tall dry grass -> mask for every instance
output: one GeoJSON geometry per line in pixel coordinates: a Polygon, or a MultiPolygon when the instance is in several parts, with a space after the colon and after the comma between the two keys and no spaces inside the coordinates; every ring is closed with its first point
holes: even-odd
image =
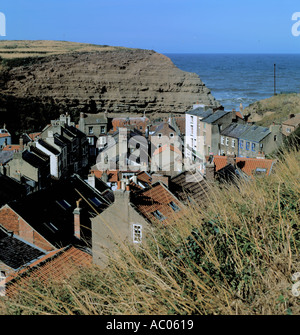
{"type": "Polygon", "coordinates": [[[274,173],[268,177],[258,177],[250,182],[238,181],[236,185],[228,184],[220,186],[212,186],[211,198],[207,208],[190,208],[188,216],[170,226],[162,228],[154,228],[144,245],[138,250],[128,246],[119,250],[106,269],[100,269],[95,266],[90,269],[82,269],[68,282],[50,285],[47,289],[34,282],[32,289],[26,289],[13,299],[1,301],[1,314],[106,314],[126,314],[130,315],[147,314],[201,314],[252,315],[300,314],[300,298],[292,295],[292,274],[300,271],[299,256],[300,238],[299,231],[300,202],[300,161],[299,152],[295,149],[285,152],[274,167],[274,173]]]}

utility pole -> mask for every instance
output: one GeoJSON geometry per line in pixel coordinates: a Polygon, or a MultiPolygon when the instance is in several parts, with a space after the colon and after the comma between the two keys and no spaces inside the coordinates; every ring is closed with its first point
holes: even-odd
{"type": "Polygon", "coordinates": [[[276,94],[276,64],[274,64],[274,97],[276,94]]]}

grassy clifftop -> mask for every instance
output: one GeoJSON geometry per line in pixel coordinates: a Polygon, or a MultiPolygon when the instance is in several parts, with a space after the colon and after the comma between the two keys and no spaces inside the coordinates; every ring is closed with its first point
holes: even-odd
{"type": "Polygon", "coordinates": [[[63,54],[77,52],[109,51],[121,49],[125,49],[126,48],[103,45],[98,45],[82,43],[62,41],[33,40],[18,40],[14,41],[2,40],[0,43],[0,57],[4,59],[11,59],[33,57],[43,57],[53,55],[63,54]]]}
{"type": "Polygon", "coordinates": [[[272,122],[276,122],[280,123],[288,118],[291,113],[295,114],[300,113],[300,94],[294,93],[288,94],[279,94],[270,98],[258,101],[245,108],[244,115],[250,113],[250,118],[249,120],[257,123],[257,125],[268,126],[272,124],[272,122]]]}
{"type": "Polygon", "coordinates": [[[279,157],[273,174],[267,178],[258,178],[250,182],[239,182],[238,187],[231,185],[224,185],[221,189],[215,186],[207,209],[191,208],[189,215],[184,221],[176,222],[171,226],[153,231],[153,236],[143,248],[138,251],[133,250],[129,247],[124,249],[105,271],[94,268],[82,271],[68,283],[53,284],[50,288],[41,287],[36,283],[13,300],[3,301],[0,310],[2,314],[147,314],[248,314],[252,315],[273,314],[300,314],[299,298],[292,293],[293,282],[291,278],[292,274],[300,271],[299,264],[300,236],[300,185],[299,181],[300,169],[300,160],[299,151],[292,149],[279,157]]]}

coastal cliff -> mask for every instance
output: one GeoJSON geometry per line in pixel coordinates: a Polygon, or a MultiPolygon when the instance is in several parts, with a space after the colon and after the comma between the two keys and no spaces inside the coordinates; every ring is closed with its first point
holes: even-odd
{"type": "Polygon", "coordinates": [[[50,115],[68,111],[73,116],[78,116],[81,111],[93,113],[104,111],[126,113],[145,113],[149,115],[160,113],[184,113],[196,103],[201,103],[215,107],[220,106],[197,74],[182,71],[176,67],[168,57],[150,50],[120,48],[88,52],[74,52],[27,59],[23,61],[8,62],[9,65],[3,73],[0,84],[0,102],[3,107],[15,113],[16,109],[26,117],[35,117],[36,110],[43,110],[43,119],[50,115]]]}

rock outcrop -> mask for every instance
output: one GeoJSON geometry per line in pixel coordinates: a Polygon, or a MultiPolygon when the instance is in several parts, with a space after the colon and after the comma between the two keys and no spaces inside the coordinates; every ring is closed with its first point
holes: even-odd
{"type": "Polygon", "coordinates": [[[51,102],[63,108],[68,108],[72,111],[79,111],[89,106],[90,112],[97,112],[106,110],[110,112],[128,112],[132,113],[151,112],[161,113],[178,112],[184,112],[197,102],[215,106],[219,105],[197,74],[185,72],[177,68],[168,57],[153,51],[134,49],[121,49],[117,51],[78,53],[50,56],[43,58],[30,65],[14,67],[8,72],[6,81],[0,92],[5,95],[23,99],[32,99],[47,103],[51,102]]]}

